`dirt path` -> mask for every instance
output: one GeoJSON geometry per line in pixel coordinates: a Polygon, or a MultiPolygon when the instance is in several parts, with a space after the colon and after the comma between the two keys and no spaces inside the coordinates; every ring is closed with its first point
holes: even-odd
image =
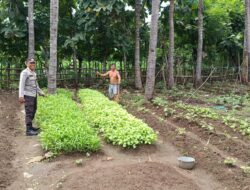
{"type": "Polygon", "coordinates": [[[177,148],[170,143],[166,141],[165,137],[160,134],[160,138],[156,144],[151,146],[143,146],[135,150],[125,150],[103,143],[101,151],[88,157],[88,156],[81,154],[62,155],[51,161],[46,161],[27,164],[33,157],[45,155],[37,137],[26,137],[24,134],[24,116],[23,109],[16,101],[16,93],[5,93],[1,98],[1,125],[0,132],[1,136],[0,140],[1,156],[1,171],[0,179],[1,189],[17,190],[15,189],[28,190],[50,190],[54,189],[99,190],[162,190],[184,190],[189,189],[196,190],[216,190],[224,188],[214,177],[198,167],[194,170],[190,171],[183,170],[178,168],[176,158],[181,155],[177,148]],[[83,159],[83,165],[79,167],[74,162],[79,159],[83,159]]]}
{"type": "Polygon", "coordinates": [[[15,136],[15,130],[17,121],[16,114],[16,104],[13,102],[8,100],[13,100],[15,96],[16,95],[10,92],[8,93],[1,91],[0,92],[0,189],[3,189],[7,186],[11,184],[11,183],[15,178],[15,171],[12,164],[12,161],[14,157],[15,153],[12,151],[13,147],[13,143],[12,143],[15,136]]]}

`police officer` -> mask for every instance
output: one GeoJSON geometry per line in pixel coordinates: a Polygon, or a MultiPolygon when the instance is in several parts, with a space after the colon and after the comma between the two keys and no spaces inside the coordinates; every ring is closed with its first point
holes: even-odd
{"type": "Polygon", "coordinates": [[[22,71],[20,76],[19,91],[19,101],[20,103],[24,103],[25,107],[25,111],[26,117],[25,115],[26,131],[26,135],[29,136],[33,136],[38,134],[38,132],[39,128],[34,128],[32,124],[33,119],[34,119],[37,107],[37,94],[42,95],[40,96],[45,96],[44,92],[39,88],[37,80],[37,76],[35,72],[35,61],[32,57],[26,60],[26,62],[27,68],[22,71]]]}

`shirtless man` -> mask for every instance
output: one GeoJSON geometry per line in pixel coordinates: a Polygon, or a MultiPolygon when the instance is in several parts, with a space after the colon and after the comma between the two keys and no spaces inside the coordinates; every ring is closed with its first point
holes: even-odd
{"type": "Polygon", "coordinates": [[[107,73],[102,74],[98,72],[97,71],[97,75],[104,77],[108,77],[107,76],[110,78],[110,82],[108,92],[109,90],[109,95],[110,99],[115,100],[113,101],[119,102],[119,86],[121,82],[121,78],[119,73],[116,69],[116,66],[113,64],[112,63],[110,71],[106,72],[107,73]]]}

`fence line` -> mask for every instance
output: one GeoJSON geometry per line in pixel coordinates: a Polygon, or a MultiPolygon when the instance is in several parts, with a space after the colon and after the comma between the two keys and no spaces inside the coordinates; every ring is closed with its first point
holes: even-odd
{"type": "MultiPolygon", "coordinates": [[[[100,80],[100,77],[96,77],[97,68],[58,68],[57,77],[58,85],[69,85],[75,82],[81,84],[85,84],[89,85],[94,84],[100,80]]],[[[9,89],[10,88],[17,88],[21,70],[24,68],[0,68],[0,89],[3,88],[9,89]]],[[[222,68],[216,68],[216,70],[210,79],[211,83],[213,81],[231,79],[236,79],[238,75],[237,68],[220,67],[222,68]]],[[[174,78],[177,83],[182,83],[193,82],[194,78],[194,72],[190,70],[189,72],[183,73],[175,73],[174,78]]],[[[47,75],[46,69],[42,68],[37,68],[36,70],[39,82],[43,84],[40,86],[46,86],[47,80],[47,75]]],[[[134,70],[125,70],[123,69],[119,71],[123,79],[130,81],[134,81],[134,70]]],[[[159,75],[157,75],[156,81],[162,81],[164,77],[165,73],[158,68],[157,68],[159,75]]],[[[211,70],[212,69],[203,69],[202,76],[203,79],[207,78],[211,70]]],[[[142,79],[145,83],[146,77],[146,69],[141,70],[142,79]]]]}

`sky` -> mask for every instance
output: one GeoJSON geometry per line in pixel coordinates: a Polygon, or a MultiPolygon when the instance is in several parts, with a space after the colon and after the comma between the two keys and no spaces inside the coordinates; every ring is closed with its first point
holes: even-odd
{"type": "MultiPolygon", "coordinates": [[[[170,2],[168,1],[166,2],[162,2],[161,5],[161,11],[159,12],[162,12],[165,7],[169,6],[170,2]]],[[[125,10],[130,11],[134,11],[133,7],[132,6],[126,5],[125,10]]],[[[148,17],[147,15],[146,22],[149,23],[150,23],[151,19],[151,14],[150,16],[149,11],[147,11],[148,17]]]]}

